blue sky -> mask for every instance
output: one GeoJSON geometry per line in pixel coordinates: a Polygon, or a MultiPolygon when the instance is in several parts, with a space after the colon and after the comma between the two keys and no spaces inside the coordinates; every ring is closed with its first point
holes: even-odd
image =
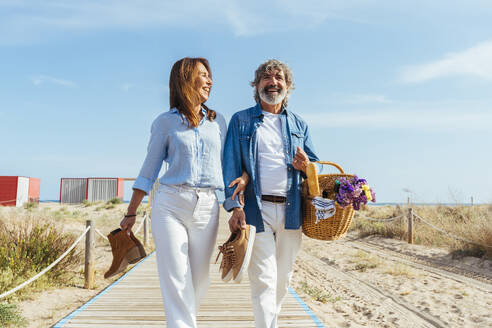
{"type": "Polygon", "coordinates": [[[375,189],[379,202],[405,202],[408,193],[418,202],[468,202],[472,195],[476,202],[492,203],[492,130],[492,3],[488,1],[370,1],[192,1],[122,0],[90,1],[0,1],[0,175],[21,175],[41,178],[41,199],[58,199],[60,177],[116,176],[135,177],[145,156],[151,121],[160,113],[168,110],[168,75],[173,62],[185,56],[202,56],[208,58],[212,67],[214,84],[208,105],[230,118],[235,111],[254,105],[253,93],[249,83],[257,66],[268,58],[276,58],[290,64],[296,86],[288,105],[309,123],[316,149],[322,159],[337,162],[350,172],[366,178],[375,189]]]}

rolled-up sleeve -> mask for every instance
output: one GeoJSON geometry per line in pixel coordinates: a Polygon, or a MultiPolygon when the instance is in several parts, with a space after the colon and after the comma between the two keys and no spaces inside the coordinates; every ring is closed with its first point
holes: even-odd
{"type": "Polygon", "coordinates": [[[167,149],[165,133],[165,129],[161,121],[158,117],[153,123],[151,129],[151,134],[147,149],[147,154],[139,174],[133,186],[133,189],[138,189],[143,191],[147,194],[151,190],[156,179],[159,173],[163,163],[167,156],[167,149]]]}
{"type": "Polygon", "coordinates": [[[305,137],[304,142],[304,150],[306,153],[308,157],[311,162],[315,161],[319,161],[319,159],[315,152],[308,126],[306,123],[304,133],[305,137]]]}
{"type": "MultiPolygon", "coordinates": [[[[303,149],[306,153],[310,161],[310,162],[319,161],[319,159],[315,152],[314,148],[310,134],[309,129],[307,124],[305,124],[304,129],[304,137],[305,135],[303,149]]],[[[307,176],[305,172],[301,171],[300,173],[302,178],[306,180],[307,176]]]]}
{"type": "Polygon", "coordinates": [[[222,116],[223,115],[217,114],[217,122],[219,126],[219,130],[221,142],[221,163],[222,163],[224,158],[223,158],[225,143],[227,132],[227,124],[224,117],[222,116]]]}
{"type": "Polygon", "coordinates": [[[223,206],[226,211],[230,211],[234,208],[238,207],[242,207],[237,196],[233,201],[232,196],[235,187],[231,188],[228,187],[231,182],[236,178],[241,176],[243,171],[240,147],[240,142],[238,130],[238,122],[237,115],[234,115],[229,123],[226,140],[225,143],[223,159],[223,174],[225,189],[225,199],[223,206]]]}

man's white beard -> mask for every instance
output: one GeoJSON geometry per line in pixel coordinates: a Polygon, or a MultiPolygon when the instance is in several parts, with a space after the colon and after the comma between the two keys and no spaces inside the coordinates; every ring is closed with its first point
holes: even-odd
{"type": "Polygon", "coordinates": [[[269,93],[264,90],[266,89],[261,90],[259,93],[260,99],[266,103],[270,105],[274,105],[278,104],[284,100],[286,96],[287,93],[286,88],[283,88],[279,94],[275,95],[269,94],[269,93]]]}

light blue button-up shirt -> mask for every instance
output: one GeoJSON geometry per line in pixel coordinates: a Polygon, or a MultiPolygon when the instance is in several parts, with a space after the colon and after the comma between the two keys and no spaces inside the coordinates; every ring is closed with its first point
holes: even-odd
{"type": "Polygon", "coordinates": [[[222,152],[227,131],[227,127],[224,117],[218,113],[214,121],[209,121],[205,110],[201,109],[204,115],[198,127],[188,127],[187,119],[174,108],[169,111],[158,116],[154,121],[151,128],[151,135],[147,150],[147,155],[137,178],[132,188],[142,190],[148,193],[156,180],[164,161],[168,162],[168,168],[159,181],[161,184],[178,185],[187,185],[193,187],[210,187],[220,189],[224,188],[222,173],[222,152]]]}

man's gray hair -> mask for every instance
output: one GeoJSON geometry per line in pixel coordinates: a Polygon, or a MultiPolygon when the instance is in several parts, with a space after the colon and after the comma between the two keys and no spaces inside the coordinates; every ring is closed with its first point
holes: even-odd
{"type": "Polygon", "coordinates": [[[265,72],[271,72],[275,70],[279,70],[283,71],[285,77],[285,81],[287,86],[287,92],[286,96],[282,102],[282,105],[286,107],[288,103],[288,99],[291,90],[295,89],[295,86],[293,82],[293,76],[291,71],[288,65],[278,60],[274,59],[270,59],[265,62],[259,66],[255,72],[255,76],[254,81],[250,82],[250,84],[254,89],[254,98],[257,103],[261,102],[259,94],[257,87],[262,77],[265,72]]]}

